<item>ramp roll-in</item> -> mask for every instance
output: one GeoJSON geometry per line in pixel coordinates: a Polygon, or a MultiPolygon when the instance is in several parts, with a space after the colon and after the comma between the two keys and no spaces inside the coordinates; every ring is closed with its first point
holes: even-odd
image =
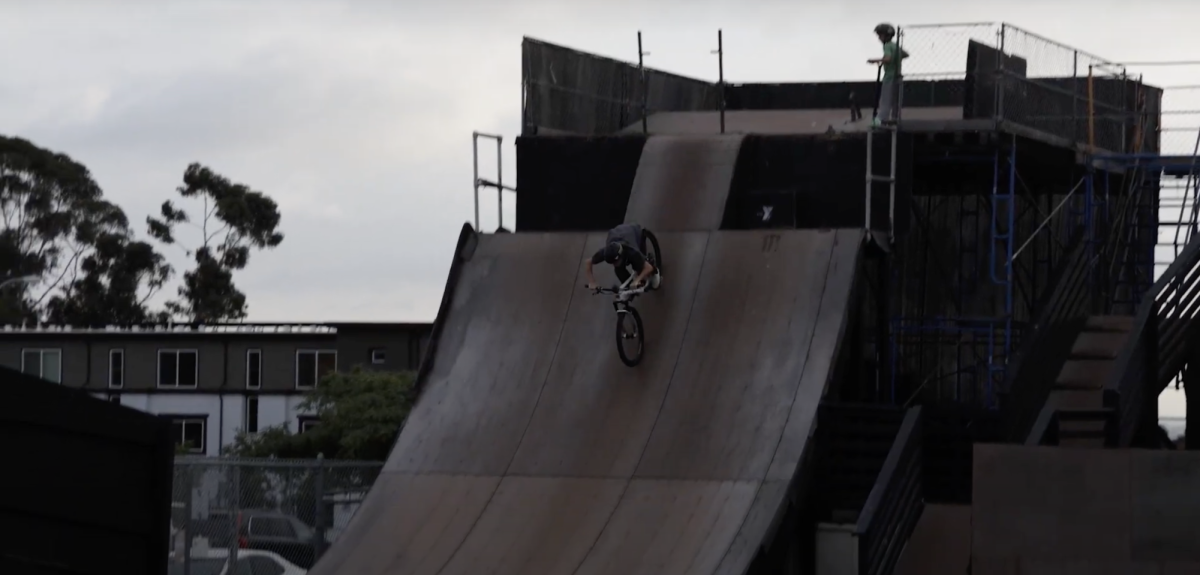
{"type": "Polygon", "coordinates": [[[474,252],[462,264],[424,390],[381,475],[350,527],[310,573],[317,575],[481,574],[737,574],[745,571],[783,505],[787,487],[799,465],[844,327],[862,231],[659,232],[658,237],[672,271],[661,289],[635,301],[647,329],[645,360],[635,369],[620,363],[613,339],[615,317],[609,299],[583,291],[583,259],[603,244],[604,234],[504,234],[480,236],[474,252]]]}
{"type": "MultiPolygon", "coordinates": [[[[741,135],[712,135],[708,136],[650,136],[643,148],[626,210],[625,221],[638,223],[658,234],[662,232],[693,231],[712,231],[720,229],[743,138],[741,135]]],[[[666,266],[672,265],[668,258],[666,266]]]]}

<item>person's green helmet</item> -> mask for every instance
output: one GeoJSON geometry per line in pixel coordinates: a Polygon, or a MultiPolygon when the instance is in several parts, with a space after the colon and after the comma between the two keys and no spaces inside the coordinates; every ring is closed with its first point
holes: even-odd
{"type": "Polygon", "coordinates": [[[889,37],[894,36],[896,32],[894,27],[887,23],[881,23],[874,28],[874,32],[878,35],[889,37]]]}

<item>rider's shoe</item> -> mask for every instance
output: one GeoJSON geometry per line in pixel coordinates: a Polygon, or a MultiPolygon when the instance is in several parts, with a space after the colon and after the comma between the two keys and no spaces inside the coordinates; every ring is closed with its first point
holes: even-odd
{"type": "Polygon", "coordinates": [[[655,290],[659,288],[661,284],[661,273],[656,271],[650,280],[650,288],[655,290]]]}

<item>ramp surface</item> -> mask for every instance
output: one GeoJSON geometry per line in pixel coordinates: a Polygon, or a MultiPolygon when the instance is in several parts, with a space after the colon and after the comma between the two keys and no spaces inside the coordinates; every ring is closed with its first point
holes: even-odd
{"type": "Polygon", "coordinates": [[[474,254],[463,265],[424,390],[381,475],[352,524],[310,573],[317,575],[481,574],[743,574],[779,511],[810,434],[845,321],[862,233],[855,231],[796,231],[662,232],[658,234],[671,275],[660,290],[637,300],[647,333],[646,356],[637,368],[626,368],[617,357],[611,300],[582,291],[584,258],[602,245],[604,234],[503,234],[480,236],[474,254]]]}
{"type": "Polygon", "coordinates": [[[712,231],[720,228],[743,137],[739,135],[714,135],[710,136],[655,136],[648,139],[643,149],[627,206],[625,221],[638,223],[655,232],[686,231],[712,231]]]}

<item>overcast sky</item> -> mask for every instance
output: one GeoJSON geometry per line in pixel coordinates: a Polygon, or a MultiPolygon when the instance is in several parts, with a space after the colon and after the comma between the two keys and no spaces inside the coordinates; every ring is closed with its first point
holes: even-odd
{"type": "MultiPolygon", "coordinates": [[[[720,2],[453,0],[426,2],[263,0],[222,1],[42,0],[4,3],[0,10],[0,46],[7,68],[0,77],[1,131],[68,154],[89,167],[110,198],[122,205],[141,233],[145,217],[173,192],[187,163],[198,161],[272,196],[281,204],[286,241],[276,250],[257,254],[235,280],[248,295],[251,320],[433,320],[459,227],[472,216],[470,135],[473,129],[505,135],[505,180],[516,181],[513,139],[520,130],[520,47],[523,34],[625,60],[636,60],[636,31],[644,31],[648,65],[715,81],[716,29],[724,29],[727,81],[789,81],[874,78],[874,70],[863,62],[880,50],[870,31],[880,20],[902,24],[1004,20],[1116,61],[1200,58],[1194,27],[1200,6],[1186,0],[1151,2],[887,2],[860,0],[829,2],[729,0],[720,2]]],[[[915,52],[909,71],[949,71],[946,42],[915,52]]],[[[1200,68],[1151,72],[1184,77],[1163,82],[1200,84],[1200,68]]],[[[484,228],[495,227],[494,202],[489,194],[484,228]]],[[[1060,58],[1045,50],[1028,57],[1060,58]]]]}

